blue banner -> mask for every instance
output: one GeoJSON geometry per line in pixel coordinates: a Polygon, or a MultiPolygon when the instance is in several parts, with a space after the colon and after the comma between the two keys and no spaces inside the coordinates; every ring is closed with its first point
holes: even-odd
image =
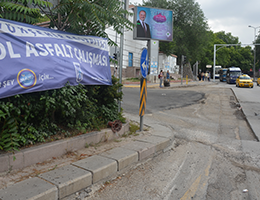
{"type": "Polygon", "coordinates": [[[76,35],[64,32],[21,23],[0,18],[0,99],[18,94],[61,88],[68,82],[72,85],[82,84],[87,85],[112,85],[107,39],[91,36],[76,35]]]}

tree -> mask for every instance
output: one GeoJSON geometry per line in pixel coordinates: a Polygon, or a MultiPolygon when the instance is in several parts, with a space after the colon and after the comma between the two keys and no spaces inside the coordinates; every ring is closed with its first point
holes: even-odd
{"type": "MultiPolygon", "coordinates": [[[[216,55],[215,65],[219,65],[225,68],[227,67],[236,66],[241,68],[244,73],[248,73],[248,72],[252,67],[253,55],[249,46],[245,47],[241,47],[240,45],[236,46],[216,46],[216,55]]],[[[206,65],[213,65],[214,49],[214,44],[240,44],[237,37],[233,37],[230,32],[226,34],[224,31],[214,33],[210,30],[208,33],[210,39],[204,50],[205,54],[205,55],[202,59],[199,66],[204,72],[206,69],[206,65]]]]}
{"type": "MultiPolygon", "coordinates": [[[[32,1],[26,0],[27,1],[21,0],[1,0],[0,3],[0,14],[3,18],[26,23],[32,24],[37,23],[42,16],[41,17],[40,9],[38,8],[33,8],[28,5],[32,5],[32,1]]],[[[42,7],[50,7],[52,4],[46,1],[42,0],[34,0],[33,3],[42,7]]]]}
{"type": "Polygon", "coordinates": [[[62,0],[55,6],[53,6],[45,0],[2,0],[0,6],[2,7],[2,11],[0,14],[2,14],[4,18],[29,23],[34,23],[38,21],[37,17],[38,18],[41,13],[47,16],[50,20],[50,26],[58,29],[59,30],[77,34],[82,35],[92,35],[110,39],[109,40],[109,44],[115,44],[109,37],[105,32],[105,28],[112,26],[118,34],[122,34],[122,28],[125,27],[128,29],[133,29],[133,23],[126,18],[127,15],[132,15],[127,10],[123,9],[123,3],[119,0],[62,0]],[[29,8],[30,3],[34,3],[36,7],[34,8],[29,8]]]}
{"type": "Polygon", "coordinates": [[[224,44],[240,44],[239,41],[238,37],[235,37],[230,34],[232,33],[225,33],[225,31],[221,31],[216,33],[215,32],[216,37],[220,39],[224,42],[226,43],[224,44]]]}
{"type": "MultiPolygon", "coordinates": [[[[187,56],[188,61],[192,62],[196,62],[196,60],[200,60],[205,55],[203,50],[209,39],[207,32],[208,26],[204,14],[200,8],[199,4],[193,0],[148,0],[144,2],[145,6],[155,7],[167,9],[172,10],[174,14],[173,43],[160,42],[160,50],[164,52],[176,54],[179,58],[183,55],[187,56]]],[[[179,64],[181,59],[179,59],[179,64]]]]}

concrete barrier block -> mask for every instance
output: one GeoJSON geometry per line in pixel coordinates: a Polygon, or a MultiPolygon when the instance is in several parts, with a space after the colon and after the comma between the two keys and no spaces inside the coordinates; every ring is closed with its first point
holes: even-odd
{"type": "Polygon", "coordinates": [[[69,165],[63,167],[40,175],[41,178],[52,183],[57,186],[58,189],[59,199],[61,199],[65,197],[83,189],[91,185],[92,183],[92,176],[91,172],[81,169],[75,166],[69,165]]]}
{"type": "Polygon", "coordinates": [[[96,144],[100,142],[101,142],[103,134],[102,132],[91,132],[93,133],[88,133],[86,136],[85,141],[85,145],[88,144],[88,145],[92,144],[96,144]]]}
{"type": "Polygon", "coordinates": [[[113,140],[117,137],[115,133],[112,132],[111,128],[109,128],[101,130],[102,137],[101,141],[104,142],[113,140]]]}
{"type": "Polygon", "coordinates": [[[24,153],[24,167],[29,166],[36,163],[45,161],[53,157],[57,157],[62,155],[66,153],[67,143],[67,141],[63,140],[64,141],[59,141],[42,145],[30,148],[25,150],[24,153]]]}
{"type": "Polygon", "coordinates": [[[13,169],[19,169],[24,167],[24,156],[23,152],[15,152],[15,154],[11,154],[9,155],[9,159],[10,167],[13,169]]]}
{"type": "Polygon", "coordinates": [[[138,152],[139,157],[139,161],[143,160],[154,155],[156,151],[155,152],[155,147],[156,145],[151,143],[140,141],[134,141],[132,142],[127,144],[123,146],[123,148],[130,149],[138,152]]]}
{"type": "Polygon", "coordinates": [[[67,151],[75,151],[79,150],[83,148],[85,148],[86,144],[86,135],[82,135],[80,136],[74,137],[67,140],[67,151]]]}
{"type": "Polygon", "coordinates": [[[116,160],[118,165],[118,171],[119,171],[128,166],[138,161],[138,155],[137,151],[135,151],[119,147],[117,148],[115,148],[101,154],[99,155],[116,160]]]}
{"type": "Polygon", "coordinates": [[[73,165],[89,171],[92,173],[93,177],[93,183],[95,183],[111,175],[117,171],[117,163],[116,161],[102,156],[96,155],[84,159],[71,164],[73,165]]]}
{"type": "Polygon", "coordinates": [[[3,154],[1,155],[0,156],[0,164],[1,162],[0,167],[0,172],[5,172],[9,170],[9,165],[10,167],[9,162],[9,155],[11,154],[3,154]]]}
{"type": "Polygon", "coordinates": [[[23,181],[15,184],[6,188],[0,190],[0,199],[3,200],[7,200],[26,199],[49,200],[57,200],[58,198],[58,191],[57,187],[48,182],[36,177],[23,181]]]}
{"type": "Polygon", "coordinates": [[[156,136],[148,136],[150,137],[145,137],[137,141],[141,141],[153,144],[155,144],[155,151],[157,152],[161,151],[166,148],[170,145],[170,141],[171,141],[170,139],[156,136]]]}
{"type": "Polygon", "coordinates": [[[123,124],[122,128],[118,133],[119,136],[123,136],[122,135],[129,132],[129,122],[125,122],[127,123],[123,124]]]}

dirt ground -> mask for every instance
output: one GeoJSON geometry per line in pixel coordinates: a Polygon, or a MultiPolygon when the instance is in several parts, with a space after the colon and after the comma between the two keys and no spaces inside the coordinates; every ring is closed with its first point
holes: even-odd
{"type": "Polygon", "coordinates": [[[144,127],[143,132],[138,132],[138,131],[134,134],[130,134],[127,136],[117,138],[116,140],[99,143],[80,150],[73,152],[69,152],[64,155],[60,157],[53,157],[53,158],[40,163],[35,164],[19,170],[12,170],[8,172],[0,173],[0,189],[14,184],[21,181],[38,176],[38,175],[61,167],[85,158],[105,152],[114,148],[122,146],[130,142],[141,138],[151,133],[148,127],[144,127]]]}

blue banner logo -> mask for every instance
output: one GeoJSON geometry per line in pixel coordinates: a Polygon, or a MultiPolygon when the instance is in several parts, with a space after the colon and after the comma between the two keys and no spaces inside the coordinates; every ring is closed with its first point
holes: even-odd
{"type": "Polygon", "coordinates": [[[18,73],[17,78],[18,83],[22,88],[27,89],[31,88],[32,87],[36,84],[37,80],[37,78],[35,74],[32,70],[28,69],[24,69],[22,70],[18,73]]]}

